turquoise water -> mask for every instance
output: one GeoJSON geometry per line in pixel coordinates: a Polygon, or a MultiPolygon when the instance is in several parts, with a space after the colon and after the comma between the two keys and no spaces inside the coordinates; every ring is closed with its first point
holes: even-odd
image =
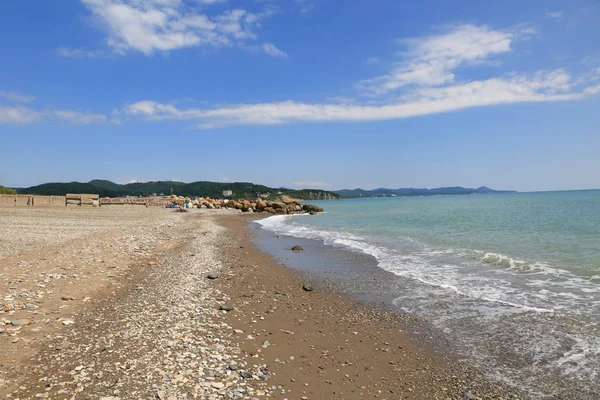
{"type": "Polygon", "coordinates": [[[320,202],[327,212],[318,216],[275,216],[258,222],[265,228],[280,234],[319,240],[326,244],[372,255],[377,259],[379,268],[392,272],[409,284],[402,293],[397,293],[395,304],[403,310],[429,318],[440,329],[460,342],[470,357],[503,372],[503,380],[518,384],[519,376],[542,376],[546,373],[588,382],[598,380],[600,368],[600,191],[559,192],[366,199],[320,202]],[[488,342],[495,339],[502,350],[489,350],[488,342]],[[512,368],[516,357],[526,367],[512,368]]]}

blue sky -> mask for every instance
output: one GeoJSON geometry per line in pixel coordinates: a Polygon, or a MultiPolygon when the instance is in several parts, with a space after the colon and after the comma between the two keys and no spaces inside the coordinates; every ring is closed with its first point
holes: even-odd
{"type": "Polygon", "coordinates": [[[110,179],[119,182],[173,179],[178,180],[251,181],[273,186],[339,188],[478,186],[522,190],[600,188],[600,4],[596,1],[435,1],[355,0],[346,2],[327,0],[66,0],[56,1],[0,1],[0,42],[3,52],[0,67],[0,184],[21,187],[51,181],[110,179]]]}

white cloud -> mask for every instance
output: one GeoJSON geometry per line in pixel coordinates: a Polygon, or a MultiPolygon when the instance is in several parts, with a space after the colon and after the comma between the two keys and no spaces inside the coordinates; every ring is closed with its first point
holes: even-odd
{"type": "Polygon", "coordinates": [[[438,88],[422,87],[399,101],[381,105],[332,104],[324,103],[309,104],[292,101],[254,104],[245,104],[209,109],[179,109],[172,105],[146,101],[129,105],[124,111],[128,115],[150,120],[183,120],[194,121],[197,128],[204,129],[236,125],[271,125],[298,122],[349,122],[399,119],[431,114],[454,111],[473,107],[530,102],[559,101],[577,99],[589,94],[593,94],[595,89],[572,91],[571,78],[563,69],[548,71],[540,71],[532,75],[520,75],[476,81],[438,88]]]}
{"type": "Polygon", "coordinates": [[[72,58],[81,57],[96,57],[100,56],[104,54],[104,52],[100,50],[87,50],[79,48],[58,47],[54,52],[58,55],[64,57],[74,57],[72,58]]]}
{"type": "Polygon", "coordinates": [[[71,110],[56,110],[49,113],[59,119],[65,120],[73,124],[79,125],[84,124],[103,123],[108,121],[108,119],[105,115],[92,113],[83,113],[71,110]]]}
{"type": "Polygon", "coordinates": [[[274,45],[270,43],[265,43],[261,46],[264,52],[274,57],[282,58],[286,58],[288,57],[287,53],[281,50],[274,45]]]}
{"type": "Polygon", "coordinates": [[[546,16],[552,18],[558,19],[563,17],[564,15],[564,11],[556,11],[554,12],[550,12],[546,13],[546,16]]]}
{"type": "MultiPolygon", "coordinates": [[[[220,47],[241,44],[245,41],[258,38],[254,29],[260,26],[260,20],[272,15],[272,9],[267,9],[258,15],[242,9],[234,9],[212,16],[200,12],[198,8],[189,6],[181,0],[81,0],[92,12],[93,16],[102,23],[108,33],[107,45],[119,54],[134,50],[150,55],[157,51],[167,51],[189,47],[204,46],[220,47]]],[[[203,0],[199,3],[212,4],[220,1],[210,0],[203,0]]]]}
{"type": "Polygon", "coordinates": [[[303,13],[307,13],[314,9],[315,7],[312,1],[310,0],[296,0],[296,3],[298,3],[300,7],[300,12],[303,13]]]}
{"type": "Polygon", "coordinates": [[[459,67],[465,65],[474,65],[488,60],[489,56],[510,52],[515,35],[509,31],[495,30],[486,26],[460,25],[445,33],[426,37],[401,40],[399,43],[407,47],[406,51],[401,53],[402,59],[388,74],[360,82],[358,86],[370,95],[383,95],[408,86],[437,86],[454,82],[456,78],[454,71],[459,67]]]}
{"type": "MultiPolygon", "coordinates": [[[[20,106],[8,106],[0,104],[0,124],[26,124],[43,121],[60,120],[66,121],[72,124],[82,124],[105,123],[110,121],[105,115],[101,114],[82,112],[66,109],[38,109],[20,106]]],[[[0,96],[4,97],[10,100],[24,102],[33,101],[35,98],[31,96],[25,96],[10,92],[0,91],[0,96]]],[[[117,122],[115,120],[110,122],[117,122]]]]}
{"type": "Polygon", "coordinates": [[[0,124],[24,124],[34,122],[40,119],[40,114],[34,110],[28,108],[22,107],[8,107],[0,105],[0,124]]]}
{"type": "Polygon", "coordinates": [[[21,94],[15,92],[11,92],[5,91],[0,90],[0,97],[6,98],[7,99],[11,101],[18,102],[26,103],[31,102],[35,100],[35,97],[21,94]]]}

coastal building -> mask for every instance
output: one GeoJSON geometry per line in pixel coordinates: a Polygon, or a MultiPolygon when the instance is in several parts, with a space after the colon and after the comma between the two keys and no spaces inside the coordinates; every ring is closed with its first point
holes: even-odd
{"type": "Polygon", "coordinates": [[[223,190],[222,195],[223,193],[223,197],[231,197],[233,193],[232,190],[223,190]]]}

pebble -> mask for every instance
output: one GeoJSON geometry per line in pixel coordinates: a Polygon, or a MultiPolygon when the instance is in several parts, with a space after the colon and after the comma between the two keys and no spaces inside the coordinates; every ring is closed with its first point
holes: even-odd
{"type": "Polygon", "coordinates": [[[211,280],[214,280],[219,278],[219,275],[215,273],[211,273],[207,275],[207,278],[211,280]]]}
{"type": "Polygon", "coordinates": [[[314,288],[311,286],[306,284],[304,285],[303,286],[303,290],[308,292],[313,291],[314,291],[314,288]]]}
{"type": "Polygon", "coordinates": [[[20,319],[18,320],[13,320],[9,323],[13,326],[24,326],[29,325],[33,322],[31,320],[27,319],[20,319]]]}
{"type": "Polygon", "coordinates": [[[220,310],[228,312],[233,310],[234,308],[232,306],[226,305],[221,305],[219,308],[220,310]]]}

